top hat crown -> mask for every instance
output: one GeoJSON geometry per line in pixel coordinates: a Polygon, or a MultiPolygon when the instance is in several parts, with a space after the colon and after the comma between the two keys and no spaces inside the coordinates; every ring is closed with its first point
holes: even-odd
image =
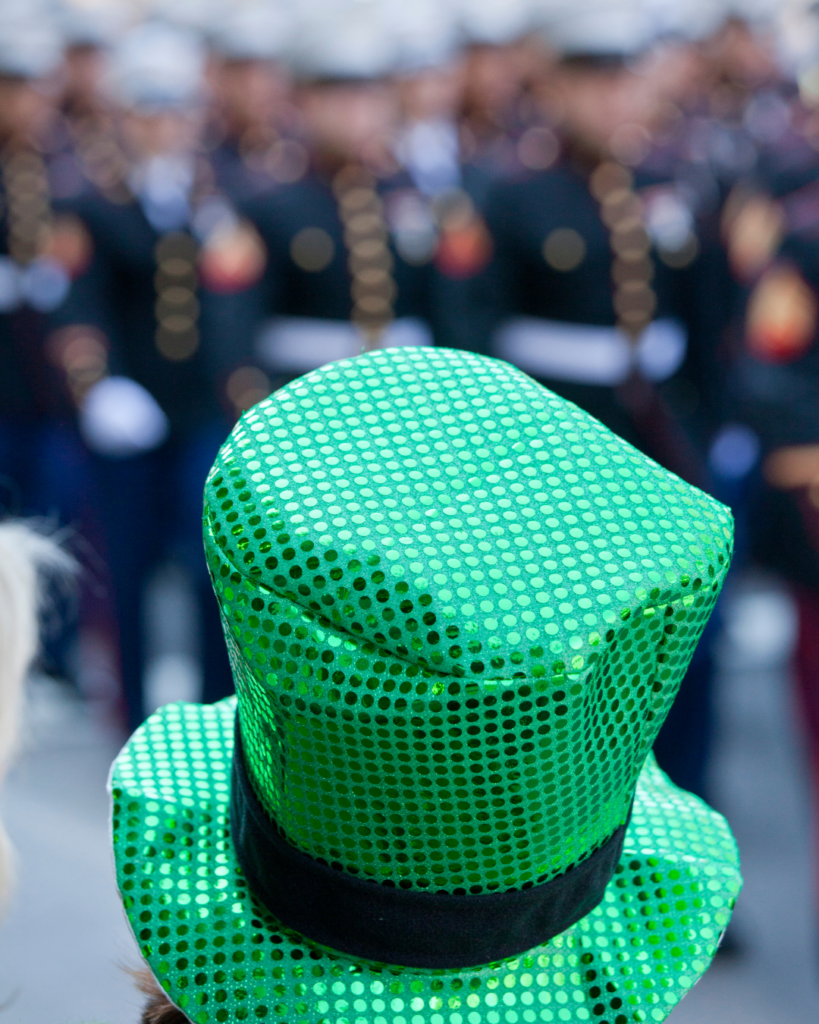
{"type": "Polygon", "coordinates": [[[379,351],[322,368],[292,383],[244,415],[221,452],[205,487],[205,542],[235,673],[246,768],[258,800],[288,842],[310,857],[353,876],[402,888],[471,895],[526,889],[557,877],[598,850],[626,822],[638,777],[716,599],[730,562],[732,527],[728,509],[663,469],[586,414],[504,363],[463,351],[408,349],[379,351]]]}
{"type": "Polygon", "coordinates": [[[210,705],[166,704],[132,736],[111,771],[112,835],[122,901],[143,955],[171,1000],[196,1024],[255,1019],[309,1024],[408,1024],[510,1024],[663,1021],[709,965],[741,884],[736,847],[726,822],[697,798],[674,787],[648,752],[726,573],[732,536],[729,511],[649,461],[585,414],[502,362],[445,350],[384,350],[326,367],[289,385],[244,415],[223,448],[206,485],[205,538],[240,697],[210,705]]]}

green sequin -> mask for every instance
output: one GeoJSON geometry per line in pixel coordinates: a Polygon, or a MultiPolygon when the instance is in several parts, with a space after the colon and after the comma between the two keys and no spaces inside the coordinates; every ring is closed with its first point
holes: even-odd
{"type": "Polygon", "coordinates": [[[258,796],[294,845],[342,870],[405,887],[474,894],[518,888],[553,878],[600,846],[626,818],[638,778],[637,798],[621,865],[601,907],[546,947],[491,969],[424,973],[357,964],[283,931],[246,894],[225,829],[234,706],[163,708],[133,739],[115,766],[115,849],[129,915],[153,969],[193,1021],[263,1018],[343,1024],[515,1024],[519,1021],[662,1020],[708,964],[740,883],[735,848],[723,819],[674,787],[646,759],[723,582],[730,561],[732,525],[727,509],[662,469],[585,414],[506,364],[460,351],[408,349],[382,351],[330,365],[293,383],[242,416],[209,476],[205,497],[205,543],[235,673],[248,766],[258,796]]]}
{"type": "Polygon", "coordinates": [[[288,386],[244,416],[220,454],[206,487],[206,551],[229,635],[251,777],[266,808],[296,846],[347,871],[418,888],[479,893],[546,881],[604,842],[625,819],[634,784],[720,589],[730,558],[731,520],[724,507],[662,469],[582,412],[507,365],[466,353],[395,349],[328,366],[288,386]]]}
{"type": "Polygon", "coordinates": [[[474,970],[424,971],[362,963],[320,948],[280,926],[249,894],[230,842],[227,815],[236,698],[212,706],[167,705],[138,730],[117,760],[112,780],[114,845],[119,882],[127,914],[143,955],[174,1002],[196,1023],[263,1020],[302,1024],[533,1024],[537,1022],[615,1024],[663,1020],[709,965],[741,884],[736,848],[725,820],[696,798],[672,786],[650,758],[640,777],[622,858],[602,903],[588,916],[549,943],[517,958],[474,970]]]}

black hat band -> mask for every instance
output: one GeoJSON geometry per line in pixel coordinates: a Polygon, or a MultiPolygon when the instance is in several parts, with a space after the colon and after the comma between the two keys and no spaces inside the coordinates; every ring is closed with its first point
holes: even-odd
{"type": "Polygon", "coordinates": [[[258,801],[247,773],[237,714],[230,811],[231,833],[240,866],[253,893],[282,924],[319,944],[354,957],[382,963],[428,969],[468,968],[505,959],[546,943],[584,917],[600,903],[621,856],[627,823],[618,828],[607,842],[586,859],[553,880],[527,889],[481,895],[459,895],[434,893],[379,884],[333,868],[306,855],[284,840],[258,801]]]}

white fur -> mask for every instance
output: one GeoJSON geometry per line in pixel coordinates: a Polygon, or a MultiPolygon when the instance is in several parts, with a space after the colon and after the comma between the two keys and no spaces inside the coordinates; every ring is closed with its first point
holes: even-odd
{"type": "MultiPolygon", "coordinates": [[[[74,570],[74,560],[50,538],[39,533],[23,522],[10,521],[0,524],[0,783],[5,775],[16,749],[24,682],[38,647],[38,616],[42,593],[40,585],[42,574],[56,574],[61,577],[69,576],[74,570]]],[[[11,865],[10,846],[5,831],[0,822],[0,904],[5,899],[10,883],[11,865]]]]}

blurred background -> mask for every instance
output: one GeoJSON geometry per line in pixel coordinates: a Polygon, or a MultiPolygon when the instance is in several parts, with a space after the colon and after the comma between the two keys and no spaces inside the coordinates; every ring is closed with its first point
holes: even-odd
{"type": "Polygon", "coordinates": [[[0,517],[35,517],[82,565],[76,588],[54,585],[48,593],[42,656],[30,685],[21,754],[0,798],[2,814],[18,852],[18,885],[0,934],[0,1021],[125,1024],[137,1018],[139,998],[123,968],[139,961],[116,896],[108,844],[105,781],[113,755],[146,714],[169,700],[220,700],[233,687],[200,540],[202,486],[214,455],[240,413],[301,373],[374,347],[440,344],[506,359],[586,409],[668,468],[731,506],[738,526],[734,570],[655,749],[667,773],[726,813],[739,840],[747,886],[713,968],[671,1016],[675,1024],[801,1024],[819,1013],[819,898],[817,894],[819,735],[819,3],[793,0],[0,0],[0,517]]]}

